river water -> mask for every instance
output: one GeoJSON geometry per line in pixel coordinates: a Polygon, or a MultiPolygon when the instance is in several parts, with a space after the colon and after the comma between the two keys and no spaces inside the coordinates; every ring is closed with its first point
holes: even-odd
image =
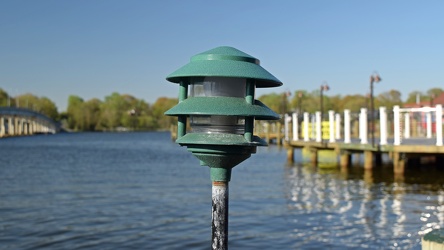
{"type": "MultiPolygon", "coordinates": [[[[200,166],[196,158],[170,140],[168,132],[146,133],[89,133],[46,135],[0,139],[0,249],[209,249],[211,238],[211,186],[209,168],[200,166]]],[[[421,236],[432,229],[444,226],[444,172],[432,167],[425,167],[408,170],[405,176],[394,176],[390,167],[384,167],[368,172],[357,166],[345,171],[319,169],[298,164],[290,165],[286,163],[286,151],[276,146],[258,148],[258,153],[234,168],[230,189],[229,249],[420,249],[421,236]]],[[[302,154],[298,151],[295,155],[297,161],[301,160],[302,154]]]]}

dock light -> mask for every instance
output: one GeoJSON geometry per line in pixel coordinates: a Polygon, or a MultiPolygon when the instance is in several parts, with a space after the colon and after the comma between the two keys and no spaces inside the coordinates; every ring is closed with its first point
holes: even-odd
{"type": "Polygon", "coordinates": [[[228,243],[228,182],[231,180],[231,169],[254,154],[257,146],[267,146],[266,142],[253,134],[254,120],[278,120],[280,116],[259,101],[254,99],[255,88],[276,87],[283,85],[280,81],[260,66],[259,60],[243,52],[231,47],[218,47],[193,56],[189,63],[167,76],[168,81],[179,84],[179,103],[164,114],[178,117],[178,130],[176,142],[182,146],[186,146],[188,151],[198,158],[202,166],[209,166],[212,180],[212,249],[227,249],[228,243]],[[185,131],[188,117],[191,131],[185,131]]]}
{"type": "Polygon", "coordinates": [[[372,147],[375,147],[375,138],[374,119],[374,115],[375,117],[374,110],[375,112],[374,103],[374,94],[373,90],[374,82],[378,83],[379,82],[382,80],[378,73],[374,72],[370,77],[370,120],[371,137],[372,141],[372,147]]]}

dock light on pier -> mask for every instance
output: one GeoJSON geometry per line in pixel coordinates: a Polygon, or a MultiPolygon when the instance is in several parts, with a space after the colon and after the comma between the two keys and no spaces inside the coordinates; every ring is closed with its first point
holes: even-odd
{"type": "Polygon", "coordinates": [[[374,99],[373,86],[374,82],[378,83],[379,82],[382,80],[378,74],[377,73],[373,73],[370,77],[370,126],[372,143],[372,147],[376,146],[375,145],[375,135],[374,116],[375,111],[374,104],[374,99]]]}
{"type": "Polygon", "coordinates": [[[232,168],[245,160],[255,153],[257,146],[267,146],[266,142],[253,134],[254,120],[278,120],[280,116],[255,98],[255,88],[276,87],[283,85],[280,81],[260,66],[259,60],[243,52],[231,47],[218,47],[193,56],[189,63],[167,76],[168,81],[179,84],[179,103],[164,114],[178,117],[178,130],[176,143],[186,147],[195,156],[199,159],[202,166],[210,166],[212,185],[212,249],[227,249],[228,245],[228,184],[231,178],[232,168]],[[189,119],[191,131],[186,130],[187,119],[189,119]]]}
{"type": "Polygon", "coordinates": [[[324,81],[324,82],[320,87],[320,127],[318,128],[320,131],[320,135],[321,137],[320,139],[322,142],[323,138],[322,128],[323,116],[323,108],[324,110],[323,103],[323,95],[324,91],[328,91],[330,88],[328,84],[324,81]]]}

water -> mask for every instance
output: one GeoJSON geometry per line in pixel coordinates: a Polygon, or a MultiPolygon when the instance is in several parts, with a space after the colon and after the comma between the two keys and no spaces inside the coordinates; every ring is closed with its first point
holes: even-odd
{"type": "MultiPolygon", "coordinates": [[[[211,188],[209,168],[199,166],[199,161],[184,149],[171,142],[168,133],[82,133],[0,139],[0,249],[209,249],[211,234],[211,188]]],[[[286,150],[273,146],[259,149],[257,154],[235,168],[230,186],[230,205],[229,248],[235,249],[420,249],[420,237],[431,229],[444,226],[444,177],[441,171],[428,167],[408,171],[405,176],[394,176],[390,167],[368,172],[359,167],[353,167],[347,172],[317,169],[307,166],[286,164],[286,150]]],[[[295,154],[297,160],[301,158],[300,153],[295,154]]]]}

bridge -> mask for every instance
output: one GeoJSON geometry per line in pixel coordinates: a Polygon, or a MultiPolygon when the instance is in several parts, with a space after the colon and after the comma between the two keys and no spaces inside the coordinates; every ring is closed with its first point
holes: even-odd
{"type": "Polygon", "coordinates": [[[0,107],[0,138],[4,137],[17,136],[31,135],[36,134],[53,134],[59,132],[60,128],[59,124],[50,118],[42,114],[30,109],[14,107],[0,107]]]}

